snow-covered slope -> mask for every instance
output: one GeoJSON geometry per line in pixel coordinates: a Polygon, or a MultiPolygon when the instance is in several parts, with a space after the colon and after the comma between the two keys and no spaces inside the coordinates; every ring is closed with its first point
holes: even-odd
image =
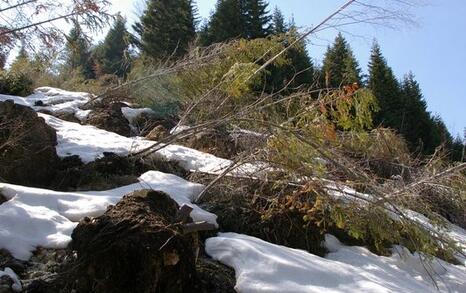
{"type": "Polygon", "coordinates": [[[279,292],[283,293],[312,292],[418,292],[438,292],[431,278],[434,278],[442,292],[466,292],[466,268],[462,266],[455,266],[437,259],[430,263],[422,263],[418,254],[411,254],[405,249],[398,247],[394,248],[394,254],[390,257],[376,256],[363,247],[350,247],[342,245],[335,237],[328,235],[324,244],[330,252],[324,259],[301,250],[275,245],[253,237],[232,233],[222,233],[217,237],[211,238],[206,241],[206,251],[210,256],[235,269],[237,282],[235,289],[239,292],[249,293],[254,292],[279,292]]]}
{"type": "Polygon", "coordinates": [[[91,100],[92,94],[81,92],[72,92],[50,87],[41,87],[36,89],[32,95],[26,97],[22,97],[7,95],[0,95],[0,101],[12,100],[17,104],[28,106],[37,111],[43,110],[52,112],[53,113],[72,113],[81,121],[85,119],[91,111],[89,110],[83,110],[79,108],[91,100]]]}
{"type": "Polygon", "coordinates": [[[140,182],[107,191],[73,192],[59,192],[48,190],[0,183],[0,192],[9,200],[0,206],[0,248],[6,249],[11,252],[14,257],[24,260],[28,259],[36,247],[55,248],[64,248],[69,243],[71,234],[79,221],[86,216],[94,217],[102,215],[109,205],[114,205],[125,195],[135,190],[152,189],[167,192],[179,205],[188,204],[194,208],[191,214],[194,221],[207,221],[216,225],[216,216],[203,210],[196,205],[191,203],[203,188],[200,184],[192,183],[174,175],[151,170],[139,177],[140,182]]]}
{"type": "MultiPolygon", "coordinates": [[[[324,259],[303,251],[275,245],[249,236],[225,232],[207,240],[206,249],[209,255],[235,269],[237,281],[236,288],[239,292],[435,292],[434,279],[442,292],[466,292],[466,266],[453,266],[438,259],[424,263],[420,261],[420,255],[410,253],[402,247],[393,247],[394,253],[391,257],[382,257],[373,254],[365,248],[344,246],[334,237],[328,234],[324,244],[330,252],[324,259]]],[[[194,209],[192,213],[194,220],[204,220],[216,224],[216,216],[204,210],[192,203],[202,189],[202,185],[189,182],[174,175],[151,171],[142,175],[137,183],[106,191],[86,192],[60,192],[0,183],[0,191],[8,200],[0,206],[0,247],[9,250],[16,258],[26,260],[37,247],[54,248],[63,248],[69,243],[71,234],[80,219],[86,216],[98,216],[104,213],[107,207],[118,202],[122,196],[135,190],[149,188],[164,191],[180,204],[190,204],[194,209]]],[[[104,156],[104,152],[112,152],[122,156],[154,146],[155,142],[136,137],[128,138],[98,128],[65,121],[52,116],[39,113],[44,120],[57,131],[57,152],[60,157],[78,155],[86,164],[104,156]]],[[[92,96],[86,93],[75,93],[52,88],[40,88],[32,95],[25,98],[13,96],[0,95],[0,101],[9,99],[37,110],[72,113],[82,121],[90,112],[78,108],[90,100],[92,96]]],[[[231,165],[231,161],[179,145],[169,145],[152,155],[168,160],[177,162],[187,170],[218,174],[231,165]]],[[[369,197],[344,186],[336,186],[329,182],[329,187],[336,198],[354,199],[354,195],[369,197]]],[[[442,231],[466,247],[466,231],[451,224],[451,231],[442,231]]],[[[231,173],[238,175],[253,175],[264,166],[247,165],[231,173]]],[[[148,109],[137,109],[123,108],[123,113],[130,122],[141,113],[149,113],[148,109]]],[[[12,276],[18,286],[22,285],[11,270],[5,269],[0,274],[12,276]]],[[[413,212],[409,215],[428,225],[428,220],[413,212]]]]}

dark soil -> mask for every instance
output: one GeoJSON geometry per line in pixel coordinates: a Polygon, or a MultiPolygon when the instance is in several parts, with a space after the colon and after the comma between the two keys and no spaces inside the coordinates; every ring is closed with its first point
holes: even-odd
{"type": "Polygon", "coordinates": [[[55,130],[45,123],[44,119],[38,116],[36,112],[28,107],[16,104],[12,101],[0,102],[0,180],[14,184],[38,187],[46,187],[55,176],[55,170],[59,160],[55,148],[57,142],[57,138],[55,130]]]}
{"type": "Polygon", "coordinates": [[[53,181],[50,185],[51,189],[63,191],[86,191],[93,190],[95,191],[111,189],[138,182],[137,178],[142,174],[151,170],[157,170],[163,172],[175,174],[181,177],[186,177],[188,173],[175,162],[171,162],[153,159],[145,159],[145,160],[119,156],[113,153],[104,153],[104,157],[88,164],[83,164],[78,156],[72,156],[62,159],[57,168],[57,173],[53,181]]]}
{"type": "Polygon", "coordinates": [[[161,192],[146,190],[135,192],[126,196],[114,207],[110,207],[103,216],[93,219],[84,219],[73,232],[71,248],[77,252],[77,284],[76,288],[78,292],[188,292],[193,287],[195,279],[195,247],[194,238],[190,235],[182,236],[180,227],[175,225],[178,206],[169,196],[161,192]]]}

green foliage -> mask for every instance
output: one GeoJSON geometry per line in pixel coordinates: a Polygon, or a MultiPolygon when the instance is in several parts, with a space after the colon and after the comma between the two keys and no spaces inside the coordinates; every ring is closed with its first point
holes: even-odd
{"type": "Polygon", "coordinates": [[[285,33],[289,31],[284,15],[278,7],[275,7],[272,18],[272,30],[273,34],[277,34],[276,35],[285,33]]]}
{"type": "Polygon", "coordinates": [[[343,34],[338,34],[332,46],[328,48],[323,62],[322,73],[323,80],[321,80],[322,85],[332,88],[338,88],[344,85],[356,83],[360,86],[362,84],[361,73],[358,63],[349,45],[342,35],[343,34]]]}
{"type": "MultiPolygon", "coordinates": [[[[234,108],[239,108],[253,102],[256,98],[255,91],[264,87],[264,77],[271,72],[267,70],[253,77],[252,75],[261,64],[254,61],[261,60],[266,60],[284,48],[278,37],[273,37],[269,39],[240,40],[219,46],[212,51],[200,49],[191,53],[189,61],[191,65],[176,73],[166,74],[146,80],[142,83],[139,83],[131,89],[130,93],[145,104],[155,109],[164,104],[173,105],[179,105],[181,109],[185,109],[193,103],[199,104],[191,117],[200,120],[217,117],[230,111],[234,108]],[[206,64],[200,58],[209,60],[206,64]],[[211,56],[206,58],[206,54],[211,56]]],[[[129,76],[129,80],[136,80],[159,70],[156,65],[148,60],[141,59],[137,61],[129,76]]],[[[276,60],[275,66],[283,66],[291,61],[283,56],[276,60]]]]}
{"type": "Polygon", "coordinates": [[[247,38],[244,10],[243,4],[241,0],[218,0],[217,2],[215,11],[205,29],[207,32],[204,45],[209,45],[209,44],[227,41],[238,38],[247,38]]]}
{"type": "Polygon", "coordinates": [[[122,16],[118,15],[113,25],[107,34],[104,41],[95,49],[97,72],[98,75],[113,74],[119,77],[125,77],[130,67],[129,44],[129,34],[126,28],[126,21],[122,16]]]}
{"type": "Polygon", "coordinates": [[[195,34],[195,24],[192,0],[149,0],[146,9],[141,17],[140,22],[133,27],[139,38],[137,44],[146,56],[158,60],[165,59],[171,56],[181,57],[188,51],[189,44],[194,40],[195,34]]]}
{"type": "MultiPolygon", "coordinates": [[[[286,58],[290,61],[286,64],[278,67],[272,64],[269,69],[270,73],[267,77],[267,88],[268,92],[280,90],[286,86],[290,88],[290,91],[295,90],[300,87],[311,87],[314,82],[314,66],[312,61],[307,52],[305,41],[299,41],[285,53],[286,58]]],[[[295,26],[291,26],[285,33],[276,35],[279,38],[283,38],[283,42],[286,46],[300,37],[295,26]]]]}
{"type": "Polygon", "coordinates": [[[217,0],[216,9],[211,18],[208,24],[204,29],[205,32],[201,41],[203,45],[209,45],[213,43],[228,41],[235,39],[242,38],[248,39],[263,38],[267,36],[271,33],[270,23],[271,17],[267,10],[268,4],[262,0],[217,0]]]}
{"type": "Polygon", "coordinates": [[[263,38],[269,35],[271,30],[269,22],[270,22],[271,18],[267,10],[268,6],[267,2],[263,0],[244,0],[244,7],[246,30],[247,39],[263,38]]]}
{"type": "Polygon", "coordinates": [[[400,132],[410,144],[412,151],[419,150],[426,154],[432,154],[437,146],[439,146],[441,142],[440,138],[434,138],[432,131],[432,125],[430,115],[427,109],[427,105],[423,97],[420,87],[413,74],[411,73],[405,76],[401,85],[402,95],[404,101],[402,108],[397,110],[402,112],[402,123],[400,132]]]}
{"type": "Polygon", "coordinates": [[[95,77],[93,68],[93,64],[91,58],[91,54],[89,48],[89,43],[86,39],[79,24],[74,22],[74,26],[67,37],[66,50],[66,56],[65,73],[68,69],[68,71],[80,70],[83,75],[86,79],[90,79],[95,77]]]}
{"type": "Polygon", "coordinates": [[[1,70],[0,73],[0,94],[15,95],[22,96],[26,96],[32,93],[33,87],[32,89],[33,82],[26,74],[19,72],[11,72],[13,71],[8,72],[1,70]]]}
{"type": "Polygon", "coordinates": [[[381,125],[395,129],[400,131],[403,121],[403,101],[400,86],[390,67],[388,66],[386,61],[381,52],[380,47],[375,41],[372,50],[369,65],[369,73],[368,86],[372,91],[379,101],[380,111],[375,116],[375,123],[381,125]]]}

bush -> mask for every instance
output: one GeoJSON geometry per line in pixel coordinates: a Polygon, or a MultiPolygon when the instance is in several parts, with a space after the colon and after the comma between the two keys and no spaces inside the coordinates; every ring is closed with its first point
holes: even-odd
{"type": "MultiPolygon", "coordinates": [[[[153,109],[163,115],[170,115],[184,110],[196,103],[195,109],[191,113],[190,118],[196,122],[217,118],[233,109],[246,105],[254,101],[259,96],[256,91],[263,91],[266,76],[270,73],[266,70],[251,78],[252,73],[256,71],[264,61],[269,59],[283,49],[284,45],[279,38],[272,37],[266,39],[244,40],[233,41],[229,43],[216,45],[206,48],[195,48],[183,59],[171,65],[163,64],[156,64],[150,59],[141,58],[136,61],[128,78],[131,90],[129,90],[130,94],[142,104],[153,109]]],[[[274,66],[278,68],[291,62],[286,54],[274,61],[274,66]]]]}
{"type": "Polygon", "coordinates": [[[13,72],[8,72],[2,71],[0,74],[0,94],[15,95],[22,96],[26,96],[32,93],[33,89],[33,82],[26,74],[13,72]]]}

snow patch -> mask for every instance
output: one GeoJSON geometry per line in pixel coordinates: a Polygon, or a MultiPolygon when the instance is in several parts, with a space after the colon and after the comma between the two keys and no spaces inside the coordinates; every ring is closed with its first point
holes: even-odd
{"type": "MultiPolygon", "coordinates": [[[[88,125],[81,125],[77,123],[70,122],[42,113],[38,113],[39,116],[45,119],[46,123],[52,127],[57,131],[57,140],[58,144],[56,147],[57,153],[60,157],[64,157],[74,155],[78,155],[84,163],[89,163],[103,157],[103,152],[111,152],[123,156],[143,150],[155,145],[156,142],[143,139],[139,137],[131,138],[126,137],[88,125]]],[[[215,174],[221,173],[232,164],[232,161],[186,147],[175,145],[159,145],[160,150],[152,155],[170,161],[177,161],[183,169],[190,171],[196,171],[215,174]]],[[[255,174],[265,167],[262,165],[245,164],[230,173],[235,174],[240,174],[244,175],[255,174]]]]}
{"type": "Polygon", "coordinates": [[[36,111],[48,111],[54,113],[73,113],[81,122],[85,120],[90,112],[90,110],[81,110],[80,107],[87,103],[93,97],[91,94],[82,92],[72,92],[50,87],[41,87],[36,89],[32,95],[23,98],[23,97],[4,95],[0,95],[0,101],[13,100],[15,103],[33,108],[36,111]]]}
{"type": "MultiPolygon", "coordinates": [[[[438,292],[431,280],[429,275],[422,265],[417,254],[412,255],[406,249],[396,248],[399,253],[395,253],[390,257],[383,257],[375,255],[365,248],[359,247],[348,247],[342,244],[333,236],[327,234],[325,244],[331,252],[324,258],[303,251],[282,246],[275,245],[253,237],[232,233],[220,233],[218,237],[211,238],[206,241],[206,252],[215,259],[235,269],[237,282],[235,288],[239,292],[359,292],[438,292]]],[[[466,268],[462,266],[457,266],[435,259],[431,266],[431,271],[441,291],[454,292],[466,292],[466,268]]]]}
{"type": "Polygon", "coordinates": [[[131,123],[129,124],[134,124],[135,120],[143,114],[154,115],[155,113],[152,109],[148,108],[138,108],[122,107],[121,109],[122,113],[126,119],[131,123]]]}
{"type": "Polygon", "coordinates": [[[9,251],[15,258],[23,260],[29,259],[36,247],[55,248],[65,248],[71,239],[71,233],[81,219],[86,216],[96,217],[102,215],[109,205],[114,205],[125,195],[136,190],[151,189],[165,192],[180,205],[187,204],[193,208],[191,215],[194,221],[205,221],[217,225],[215,215],[204,210],[192,203],[203,188],[203,185],[192,183],[174,175],[155,171],[149,171],[138,178],[141,182],[106,191],[70,192],[62,192],[0,183],[0,192],[9,200],[0,206],[0,247],[9,251]]]}

